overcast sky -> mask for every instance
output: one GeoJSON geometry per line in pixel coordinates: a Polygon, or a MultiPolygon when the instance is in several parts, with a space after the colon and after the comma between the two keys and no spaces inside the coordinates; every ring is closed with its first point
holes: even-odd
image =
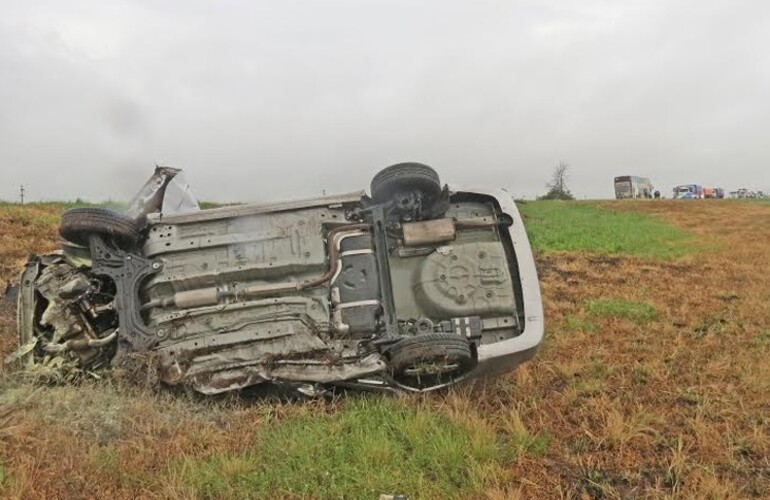
{"type": "Polygon", "coordinates": [[[770,2],[762,0],[522,1],[331,0],[327,1],[0,1],[0,199],[17,199],[19,184],[26,185],[29,199],[125,199],[136,191],[157,163],[184,168],[197,195],[202,199],[256,201],[363,189],[377,170],[397,161],[418,160],[436,167],[445,182],[507,187],[517,197],[541,194],[555,164],[565,160],[571,167],[570,187],[579,198],[611,197],[614,175],[646,175],[666,194],[679,182],[770,190],[770,2]]]}

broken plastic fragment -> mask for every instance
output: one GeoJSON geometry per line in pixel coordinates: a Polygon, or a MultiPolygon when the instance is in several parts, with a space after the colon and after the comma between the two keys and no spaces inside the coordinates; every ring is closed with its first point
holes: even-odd
{"type": "Polygon", "coordinates": [[[11,353],[4,359],[4,363],[9,364],[17,361],[21,359],[26,355],[32,352],[36,346],[38,342],[37,337],[29,342],[21,346],[11,353]]]}

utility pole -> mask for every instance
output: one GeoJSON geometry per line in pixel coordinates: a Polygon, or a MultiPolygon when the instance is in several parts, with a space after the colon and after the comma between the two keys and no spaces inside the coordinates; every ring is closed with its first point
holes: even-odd
{"type": "Polygon", "coordinates": [[[21,204],[24,204],[25,189],[24,185],[20,185],[20,200],[21,204]]]}

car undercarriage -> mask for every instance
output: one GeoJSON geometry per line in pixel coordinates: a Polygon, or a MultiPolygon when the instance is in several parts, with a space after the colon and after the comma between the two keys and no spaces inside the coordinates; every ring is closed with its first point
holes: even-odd
{"type": "Polygon", "coordinates": [[[532,356],[543,337],[542,303],[531,250],[516,206],[506,192],[442,186],[434,169],[420,163],[402,163],[385,168],[373,178],[370,196],[363,192],[307,200],[198,209],[175,169],[160,166],[123,214],[89,206],[64,212],[60,226],[62,249],[54,254],[31,257],[20,278],[18,320],[20,347],[14,358],[32,366],[58,357],[90,372],[118,365],[142,353],[150,353],[161,381],[212,394],[270,383],[318,395],[335,386],[388,391],[427,391],[479,376],[505,372],[532,356]]]}

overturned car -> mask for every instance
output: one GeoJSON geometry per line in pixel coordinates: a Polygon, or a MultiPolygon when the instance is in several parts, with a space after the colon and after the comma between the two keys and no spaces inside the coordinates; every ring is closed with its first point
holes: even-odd
{"type": "Polygon", "coordinates": [[[16,357],[31,365],[62,357],[88,371],[119,364],[135,355],[150,354],[162,382],[213,394],[269,382],[312,395],[334,387],[398,391],[427,391],[483,375],[503,373],[532,357],[543,337],[542,303],[534,261],[520,215],[510,196],[503,191],[442,186],[434,169],[420,163],[401,163],[386,168],[372,178],[370,197],[363,192],[300,201],[229,206],[200,210],[175,169],[160,166],[123,214],[100,208],[75,208],[63,213],[59,229],[63,249],[53,254],[30,258],[22,274],[18,300],[19,350],[16,357]]]}

